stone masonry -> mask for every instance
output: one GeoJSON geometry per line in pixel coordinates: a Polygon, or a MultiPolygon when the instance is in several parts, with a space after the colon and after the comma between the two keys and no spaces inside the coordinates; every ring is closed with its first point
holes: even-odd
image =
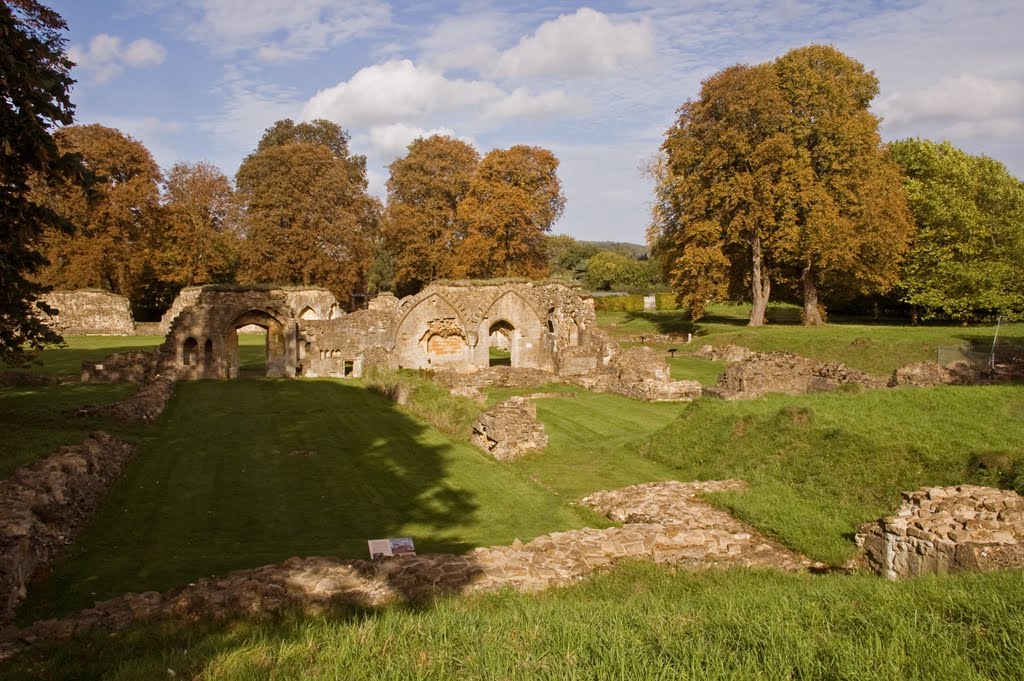
{"type": "Polygon", "coordinates": [[[756,353],[743,360],[731,365],[721,377],[715,387],[705,390],[705,394],[726,399],[745,399],[773,392],[796,394],[832,391],[843,385],[855,385],[870,388],[885,387],[886,381],[834,362],[820,362],[789,353],[772,352],[768,353],[756,353]]]}
{"type": "Polygon", "coordinates": [[[17,604],[26,597],[26,585],[32,576],[43,569],[67,547],[94,512],[108,487],[135,453],[134,447],[106,433],[96,431],[80,445],[62,447],[43,459],[20,468],[9,478],[0,482],[0,623],[11,621],[17,604]]]}
{"type": "Polygon", "coordinates": [[[376,560],[342,560],[324,557],[293,558],[276,565],[234,572],[222,578],[203,578],[190,585],[164,593],[130,594],[103,602],[68,619],[40,621],[20,630],[12,628],[0,632],[0,660],[36,643],[58,640],[97,628],[115,629],[143,619],[255,616],[297,607],[313,611],[344,602],[374,607],[396,599],[416,599],[444,593],[486,591],[509,587],[522,591],[534,591],[575,582],[622,559],[639,558],[694,569],[731,566],[766,567],[791,571],[824,567],[775,544],[747,526],[699,499],[703,492],[743,489],[741,481],[683,483],[670,481],[637,485],[613,492],[598,492],[581,502],[626,523],[621,527],[554,532],[524,543],[517,540],[510,545],[479,548],[462,555],[432,554],[376,560]]]}
{"type": "Polygon", "coordinates": [[[473,439],[477,446],[502,461],[515,459],[531,451],[546,448],[548,440],[543,424],[537,420],[536,403],[525,397],[512,397],[496,405],[491,409],[481,414],[473,426],[473,439]]]}
{"type": "Polygon", "coordinates": [[[63,335],[132,335],[135,331],[134,324],[128,299],[123,296],[100,290],[76,290],[74,291],[54,291],[42,296],[42,301],[57,312],[48,321],[63,335]]]}
{"type": "Polygon", "coordinates": [[[895,515],[860,525],[856,538],[871,569],[890,579],[927,574],[941,574],[966,570],[983,570],[1010,567],[1024,567],[1024,498],[1012,491],[969,485],[951,487],[933,487],[903,494],[903,502],[895,515]]]}

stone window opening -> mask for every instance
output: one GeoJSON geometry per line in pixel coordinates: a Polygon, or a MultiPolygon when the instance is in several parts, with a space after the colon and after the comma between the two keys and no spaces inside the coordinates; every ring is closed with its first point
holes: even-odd
{"type": "Polygon", "coordinates": [[[345,360],[343,370],[343,377],[352,377],[354,370],[354,360],[345,360]]]}
{"type": "Polygon", "coordinates": [[[214,355],[212,339],[207,339],[204,345],[204,367],[207,369],[212,369],[214,365],[214,355]]]}
{"type": "Polygon", "coordinates": [[[182,365],[189,366],[195,364],[198,357],[198,342],[194,337],[189,337],[184,343],[182,351],[182,365]]]}

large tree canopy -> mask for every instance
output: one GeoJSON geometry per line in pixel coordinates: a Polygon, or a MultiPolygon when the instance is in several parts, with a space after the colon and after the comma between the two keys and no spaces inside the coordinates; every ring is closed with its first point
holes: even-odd
{"type": "Polygon", "coordinates": [[[565,200],[557,174],[558,160],[552,152],[536,147],[518,145],[506,150],[493,150],[484,157],[477,168],[465,198],[458,206],[458,221],[464,238],[457,251],[455,271],[457,276],[480,277],[515,276],[538,277],[547,273],[547,256],[544,250],[544,237],[564,210],[565,200]]]}
{"type": "Polygon", "coordinates": [[[162,252],[161,274],[165,281],[179,287],[197,284],[230,281],[237,266],[240,213],[230,180],[217,167],[205,162],[175,164],[169,172],[165,184],[166,245],[162,252]]]}
{"type": "Polygon", "coordinates": [[[893,155],[904,169],[910,206],[919,229],[912,249],[905,264],[901,285],[905,301],[924,309],[926,313],[953,316],[964,320],[983,314],[1024,312],[1024,183],[1009,173],[1004,165],[988,157],[970,155],[947,142],[941,144],[922,139],[908,139],[892,144],[893,155]]]}
{"type": "Polygon", "coordinates": [[[657,186],[651,241],[681,299],[698,319],[706,302],[746,287],[753,302],[750,325],[762,325],[773,280],[800,284],[806,324],[822,323],[819,289],[834,294],[884,292],[894,284],[912,227],[897,171],[880,143],[877,120],[867,109],[877,90],[877,79],[861,65],[832,47],[811,46],[794,50],[770,64],[730,67],[703,82],[700,97],[684,104],[662,147],[663,157],[653,168],[657,186]]]}
{"type": "Polygon", "coordinates": [[[48,206],[37,199],[30,190],[31,180],[83,182],[83,170],[75,157],[60,151],[51,136],[53,126],[71,124],[74,110],[68,94],[73,81],[69,74],[72,63],[66,58],[64,32],[67,26],[58,14],[33,0],[4,0],[0,5],[0,364],[19,364],[44,345],[61,341],[59,337],[35,315],[35,300],[46,288],[31,279],[47,262],[36,244],[46,230],[70,230],[70,224],[48,206]]]}
{"type": "Polygon", "coordinates": [[[385,242],[394,268],[394,283],[401,293],[414,292],[436,279],[451,277],[454,272],[454,252],[461,238],[457,222],[458,207],[467,194],[480,156],[470,144],[448,137],[435,135],[415,140],[409,145],[407,155],[393,162],[389,167],[387,210],[383,226],[385,242]]]}
{"type": "MultiPolygon", "coordinates": [[[[291,121],[284,121],[269,129],[257,150],[245,159],[237,174],[236,185],[245,209],[240,279],[249,282],[270,281],[281,284],[325,286],[342,301],[351,304],[356,293],[361,291],[372,253],[374,236],[379,220],[380,204],[366,193],[365,159],[346,155],[347,145],[321,143],[316,136],[292,136],[279,134],[291,121]]],[[[316,121],[312,125],[319,130],[340,130],[332,122],[316,121]]],[[[328,136],[336,142],[344,137],[344,132],[328,136]]]]}
{"type": "Polygon", "coordinates": [[[54,208],[74,222],[77,228],[73,236],[53,229],[47,234],[45,251],[50,263],[39,275],[48,284],[64,288],[100,288],[127,296],[137,308],[154,306],[152,287],[158,278],[156,266],[162,243],[160,192],[161,173],[150,153],[141,143],[115,129],[96,124],[63,128],[55,136],[62,151],[77,153],[96,179],[87,191],[71,183],[55,183],[40,188],[54,208]]]}

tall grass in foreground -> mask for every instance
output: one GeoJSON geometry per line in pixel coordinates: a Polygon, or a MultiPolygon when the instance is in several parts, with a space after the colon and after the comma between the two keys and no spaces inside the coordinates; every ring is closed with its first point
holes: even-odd
{"type": "Polygon", "coordinates": [[[838,564],[854,556],[853,534],[857,524],[895,511],[901,491],[927,486],[972,483],[1012,487],[1024,461],[1024,391],[1019,387],[953,387],[881,390],[801,396],[770,395],[753,401],[729,402],[704,399],[691,404],[679,418],[649,438],[641,453],[670,469],[678,480],[740,478],[750,482],[750,490],[712,495],[713,500],[792,547],[820,560],[838,564]],[[991,461],[1003,461],[1003,468],[984,467],[991,461]]]}
{"type": "Polygon", "coordinates": [[[749,679],[1007,680],[1024,678],[1024,576],[1020,571],[888,582],[869,576],[814,576],[738,570],[692,574],[643,563],[629,563],[580,584],[532,595],[510,592],[444,599],[415,606],[396,605],[379,610],[343,609],[311,617],[296,612],[275,621],[147,625],[113,635],[96,634],[52,649],[32,651],[1,671],[6,679],[150,679],[174,677],[224,681],[291,679],[749,679]]]}

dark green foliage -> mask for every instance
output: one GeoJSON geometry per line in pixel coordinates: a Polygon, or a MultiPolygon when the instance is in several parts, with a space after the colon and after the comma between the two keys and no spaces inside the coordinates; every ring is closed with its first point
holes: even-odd
{"type": "Polygon", "coordinates": [[[60,153],[51,135],[53,126],[72,123],[74,108],[68,95],[73,81],[68,73],[72,65],[65,55],[64,21],[58,14],[33,0],[6,0],[0,3],[0,365],[20,364],[45,345],[60,342],[60,337],[40,321],[34,309],[36,299],[47,289],[30,280],[47,262],[38,249],[39,238],[48,227],[70,232],[71,226],[57,213],[33,200],[30,194],[30,183],[36,180],[46,181],[58,178],[78,182],[83,180],[84,172],[76,157],[60,153]]]}

